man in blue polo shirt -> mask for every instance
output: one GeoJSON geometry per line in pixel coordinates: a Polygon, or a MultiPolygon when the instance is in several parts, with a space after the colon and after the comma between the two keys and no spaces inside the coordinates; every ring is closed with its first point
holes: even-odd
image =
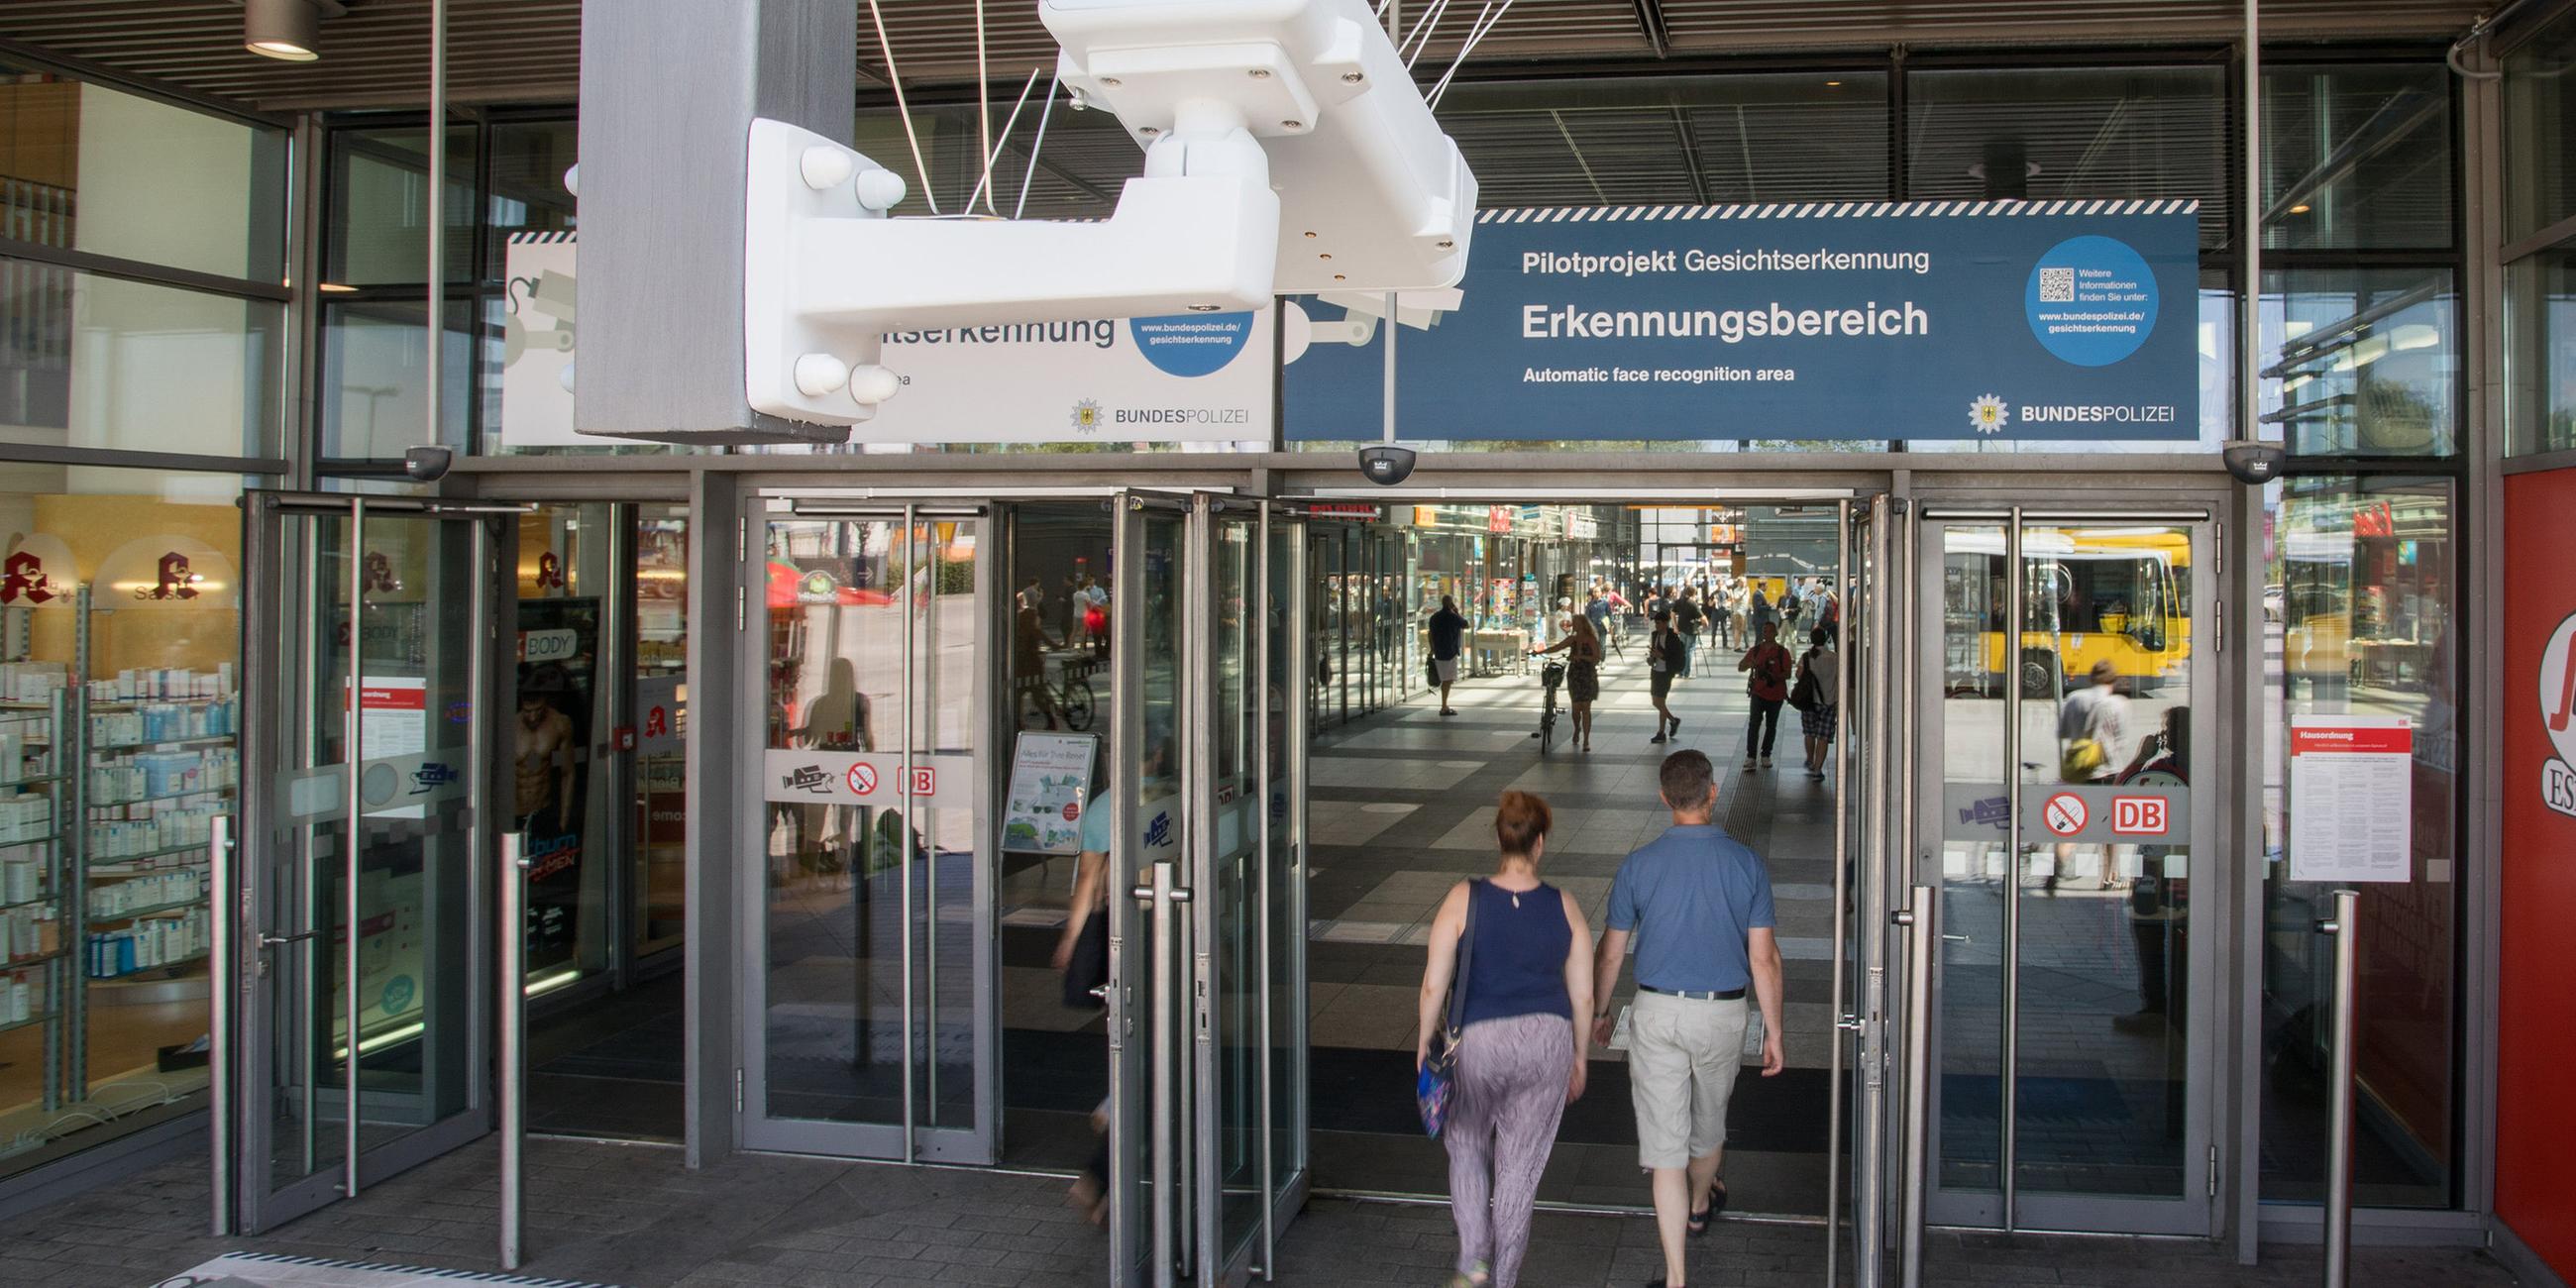
{"type": "Polygon", "coordinates": [[[1610,1002],[1634,936],[1638,987],[1631,1015],[1628,1061],[1642,1168],[1649,1169],[1667,1273],[1656,1285],[1683,1288],[1685,1234],[1700,1234],[1726,1201],[1719,1179],[1728,1102],[1740,1066],[1749,987],[1762,1010],[1764,1077],[1778,1075],[1786,1064],[1782,1033],[1783,982],[1770,878],[1761,858],[1712,823],[1716,791],[1712,762],[1698,750],[1683,750],[1662,761],[1659,786],[1673,826],[1625,860],[1615,879],[1595,970],[1595,1042],[1606,1045],[1612,1033],[1610,1002]]]}

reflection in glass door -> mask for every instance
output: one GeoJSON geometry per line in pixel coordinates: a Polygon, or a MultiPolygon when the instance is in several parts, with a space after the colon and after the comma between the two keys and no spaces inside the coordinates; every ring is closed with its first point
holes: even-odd
{"type": "Polygon", "coordinates": [[[1917,660],[1924,757],[1924,869],[1915,879],[1938,887],[1940,940],[1932,1017],[1933,1223],[2007,1228],[2201,1234],[2210,1229],[2210,934],[2194,932],[2191,858],[2208,854],[2213,806],[2192,807],[2194,712],[2208,704],[2214,637],[2195,626],[2208,619],[2207,523],[2165,519],[2027,520],[2016,510],[1939,517],[1924,526],[1918,604],[1939,616],[1938,642],[1917,660]]]}
{"type": "Polygon", "coordinates": [[[985,814],[981,753],[998,672],[978,633],[994,600],[978,514],[911,507],[872,517],[806,517],[782,500],[763,519],[743,576],[764,604],[744,620],[766,668],[744,678],[766,717],[746,793],[765,803],[747,840],[761,860],[746,865],[747,939],[761,946],[761,967],[749,976],[743,1138],[750,1148],[961,1163],[992,1161],[989,897],[977,820],[985,814]]]}
{"type": "MultiPolygon", "coordinates": [[[[489,1131],[493,820],[471,809],[476,796],[497,791],[498,658],[490,645],[505,579],[495,509],[391,499],[251,492],[247,522],[250,563],[246,636],[255,650],[244,675],[245,759],[236,887],[218,892],[218,906],[239,919],[217,982],[238,1008],[223,1059],[235,1151],[232,1216],[245,1231],[261,1230],[345,1196],[489,1131]]],[[[185,812],[207,784],[129,783],[133,808],[185,812]]]]}

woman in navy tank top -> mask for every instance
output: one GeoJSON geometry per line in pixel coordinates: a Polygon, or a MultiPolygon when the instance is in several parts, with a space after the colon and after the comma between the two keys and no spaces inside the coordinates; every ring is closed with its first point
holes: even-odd
{"type": "Polygon", "coordinates": [[[1495,823],[1500,857],[1494,876],[1453,886],[1434,918],[1419,1006],[1417,1070],[1427,1058],[1430,1034],[1445,1021],[1451,987],[1465,991],[1452,1103],[1442,1137],[1450,1157],[1450,1185],[1460,1247],[1452,1288],[1512,1288],[1526,1253],[1535,1194],[1565,1106],[1582,1095],[1585,1086],[1584,1037],[1591,1025],[1593,941],[1576,901],[1537,877],[1551,818],[1546,802],[1531,793],[1508,790],[1499,801],[1495,823]],[[1472,906],[1474,916],[1466,976],[1455,979],[1472,906]]]}

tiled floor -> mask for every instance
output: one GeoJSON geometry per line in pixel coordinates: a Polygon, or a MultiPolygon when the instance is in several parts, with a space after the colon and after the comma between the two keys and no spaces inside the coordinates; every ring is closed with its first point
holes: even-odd
{"type": "MultiPolygon", "coordinates": [[[[1554,747],[1543,756],[1534,738],[1543,695],[1534,675],[1464,680],[1453,693],[1459,716],[1441,717],[1428,695],[1321,733],[1312,752],[1315,849],[1309,896],[1318,1183],[1331,1188],[1443,1194],[1446,1159],[1396,1109],[1409,1083],[1417,991],[1430,915],[1456,880],[1492,870],[1495,799],[1507,788],[1545,796],[1555,815],[1542,876],[1575,896],[1597,929],[1619,862],[1670,824],[1657,799],[1656,770],[1665,752],[1695,746],[1719,764],[1721,821],[1770,861],[1788,972],[1789,1072],[1778,1079],[1743,1078],[1731,1117],[1738,1123],[1729,1173],[1747,1210],[1804,1215],[1823,1211],[1832,914],[1831,785],[1805,778],[1793,718],[1768,771],[1742,766],[1742,681],[1711,652],[1703,675],[1676,684],[1669,704],[1685,723],[1673,744],[1657,745],[1641,649],[1605,665],[1592,752],[1573,751],[1561,716],[1554,747]],[[1371,811],[1402,811],[1382,823],[1371,811]]],[[[1567,1202],[1642,1204],[1624,1076],[1613,1052],[1603,1057],[1587,1100],[1570,1111],[1541,1193],[1567,1202]]]]}
{"type": "MultiPolygon", "coordinates": [[[[644,1288],[882,1288],[943,1283],[1035,1288],[1108,1283],[1106,1240],[1061,1203],[1059,1182],[1048,1178],[743,1155],[691,1173],[678,1150],[539,1139],[530,1149],[529,1256],[521,1274],[644,1288]]],[[[211,1239],[203,1231],[209,1198],[203,1156],[155,1168],[123,1184],[0,1223],[0,1282],[15,1288],[140,1288],[232,1250],[486,1272],[496,1270],[495,1151],[488,1140],[258,1238],[211,1239]]],[[[2229,1250],[2199,1242],[1933,1234],[1927,1249],[1928,1282],[1940,1285],[2042,1284],[2174,1288],[2315,1283],[2318,1273],[2313,1249],[2268,1250],[2259,1267],[2237,1267],[2229,1250]]],[[[1409,1288],[1442,1282],[1456,1249],[1445,1208],[1319,1200],[1282,1232],[1276,1283],[1340,1288],[1409,1288]]],[[[1652,1224],[1644,1219],[1541,1213],[1522,1282],[1530,1288],[1629,1287],[1661,1273],[1652,1224]]],[[[1824,1229],[1726,1220],[1692,1246],[1692,1284],[1812,1287],[1823,1282],[1824,1229]]],[[[2515,1280],[2475,1251],[2359,1248],[2353,1283],[2501,1288],[2515,1280]]]]}

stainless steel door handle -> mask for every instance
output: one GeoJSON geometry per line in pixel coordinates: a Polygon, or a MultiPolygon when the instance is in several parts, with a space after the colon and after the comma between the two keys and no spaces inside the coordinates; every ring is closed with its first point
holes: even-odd
{"type": "Polygon", "coordinates": [[[319,932],[309,931],[285,936],[260,935],[258,942],[261,949],[266,950],[297,942],[315,939],[319,932]]]}

